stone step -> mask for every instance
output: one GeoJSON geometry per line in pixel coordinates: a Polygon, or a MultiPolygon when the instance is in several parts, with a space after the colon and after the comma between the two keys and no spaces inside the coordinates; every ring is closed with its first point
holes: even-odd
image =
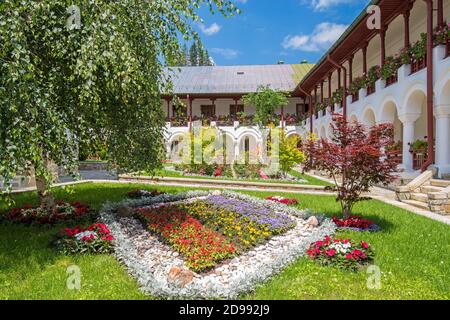
{"type": "Polygon", "coordinates": [[[426,210],[429,210],[429,208],[428,204],[423,202],[412,200],[404,200],[402,202],[413,206],[419,208],[426,210]]]}
{"type": "Polygon", "coordinates": [[[444,190],[444,188],[443,187],[431,186],[423,186],[420,188],[420,192],[426,194],[427,194],[431,192],[440,192],[444,190]]]}
{"type": "Polygon", "coordinates": [[[449,180],[433,179],[431,181],[431,185],[433,186],[446,188],[446,187],[450,186],[450,182],[449,180]]]}
{"type": "Polygon", "coordinates": [[[411,200],[427,203],[428,201],[428,195],[423,193],[411,193],[411,200]]]}

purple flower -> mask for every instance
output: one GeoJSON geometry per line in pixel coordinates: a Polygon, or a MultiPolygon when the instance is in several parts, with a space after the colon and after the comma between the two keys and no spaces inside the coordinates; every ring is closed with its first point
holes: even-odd
{"type": "Polygon", "coordinates": [[[276,233],[282,232],[295,226],[295,222],[287,215],[283,213],[277,212],[270,208],[263,205],[260,205],[222,196],[211,196],[206,199],[207,203],[216,207],[225,209],[236,213],[242,217],[247,218],[251,221],[267,227],[271,232],[276,233]]]}

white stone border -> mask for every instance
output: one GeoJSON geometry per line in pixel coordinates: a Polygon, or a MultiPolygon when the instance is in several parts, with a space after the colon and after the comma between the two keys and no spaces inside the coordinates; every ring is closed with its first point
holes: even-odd
{"type": "Polygon", "coordinates": [[[154,297],[174,299],[232,299],[252,290],[266,281],[296,259],[304,254],[310,243],[322,239],[327,235],[332,235],[335,231],[335,224],[330,220],[326,220],[317,228],[308,227],[304,218],[309,213],[282,204],[228,191],[221,192],[224,196],[237,198],[241,200],[261,204],[290,215],[297,223],[296,227],[281,235],[273,237],[267,242],[217,267],[212,271],[205,274],[194,274],[193,278],[185,287],[167,277],[173,267],[184,268],[184,262],[170,247],[163,244],[142,226],[140,222],[133,218],[118,218],[114,213],[117,208],[124,205],[134,207],[149,206],[164,202],[171,202],[217,194],[217,191],[211,192],[194,191],[175,195],[164,195],[136,200],[128,199],[116,204],[105,204],[100,213],[101,218],[109,227],[114,237],[115,255],[119,261],[125,265],[131,275],[137,279],[142,291],[154,297]]]}

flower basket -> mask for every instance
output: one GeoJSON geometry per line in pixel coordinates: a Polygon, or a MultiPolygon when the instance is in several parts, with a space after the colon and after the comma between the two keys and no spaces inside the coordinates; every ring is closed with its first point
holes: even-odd
{"type": "Polygon", "coordinates": [[[44,225],[51,224],[55,224],[64,221],[77,220],[89,217],[92,213],[88,206],[79,202],[68,203],[61,201],[57,202],[55,210],[53,212],[49,213],[41,207],[32,207],[28,204],[21,208],[14,208],[9,211],[9,213],[4,216],[4,220],[15,223],[44,225]]]}
{"type": "Polygon", "coordinates": [[[366,219],[364,219],[361,217],[355,216],[351,216],[347,219],[340,219],[339,217],[335,216],[332,219],[338,228],[339,229],[357,231],[359,232],[364,231],[375,232],[380,230],[380,227],[370,220],[366,219]]]}
{"type": "Polygon", "coordinates": [[[105,224],[97,223],[91,225],[87,228],[76,227],[75,229],[67,228],[61,231],[59,237],[56,239],[55,244],[57,250],[65,254],[101,254],[110,253],[112,250],[112,243],[113,237],[105,224]]]}
{"type": "Polygon", "coordinates": [[[327,235],[323,240],[312,243],[307,251],[308,256],[320,264],[326,266],[336,266],[342,269],[352,271],[357,271],[366,265],[372,262],[374,257],[374,254],[368,243],[361,241],[357,243],[348,239],[333,239],[327,235]]]}

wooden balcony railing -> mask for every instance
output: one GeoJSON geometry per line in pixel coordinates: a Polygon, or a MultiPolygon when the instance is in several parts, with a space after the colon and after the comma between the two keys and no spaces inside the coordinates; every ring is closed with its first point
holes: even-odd
{"type": "Polygon", "coordinates": [[[371,86],[367,87],[367,96],[372,94],[376,92],[376,89],[374,84],[373,86],[371,86]]]}
{"type": "Polygon", "coordinates": [[[386,79],[386,87],[398,82],[398,75],[396,74],[386,79]]]}
{"type": "Polygon", "coordinates": [[[389,151],[386,151],[387,158],[394,159],[395,162],[400,165],[403,161],[403,157],[402,152],[401,150],[393,150],[389,151]]]}
{"type": "Polygon", "coordinates": [[[411,62],[411,74],[413,74],[427,67],[426,62],[427,61],[426,56],[422,59],[416,60],[411,62]]]}
{"type": "Polygon", "coordinates": [[[414,151],[412,152],[413,156],[413,169],[416,170],[420,170],[425,162],[427,158],[427,153],[425,152],[414,152],[414,151]]]}

